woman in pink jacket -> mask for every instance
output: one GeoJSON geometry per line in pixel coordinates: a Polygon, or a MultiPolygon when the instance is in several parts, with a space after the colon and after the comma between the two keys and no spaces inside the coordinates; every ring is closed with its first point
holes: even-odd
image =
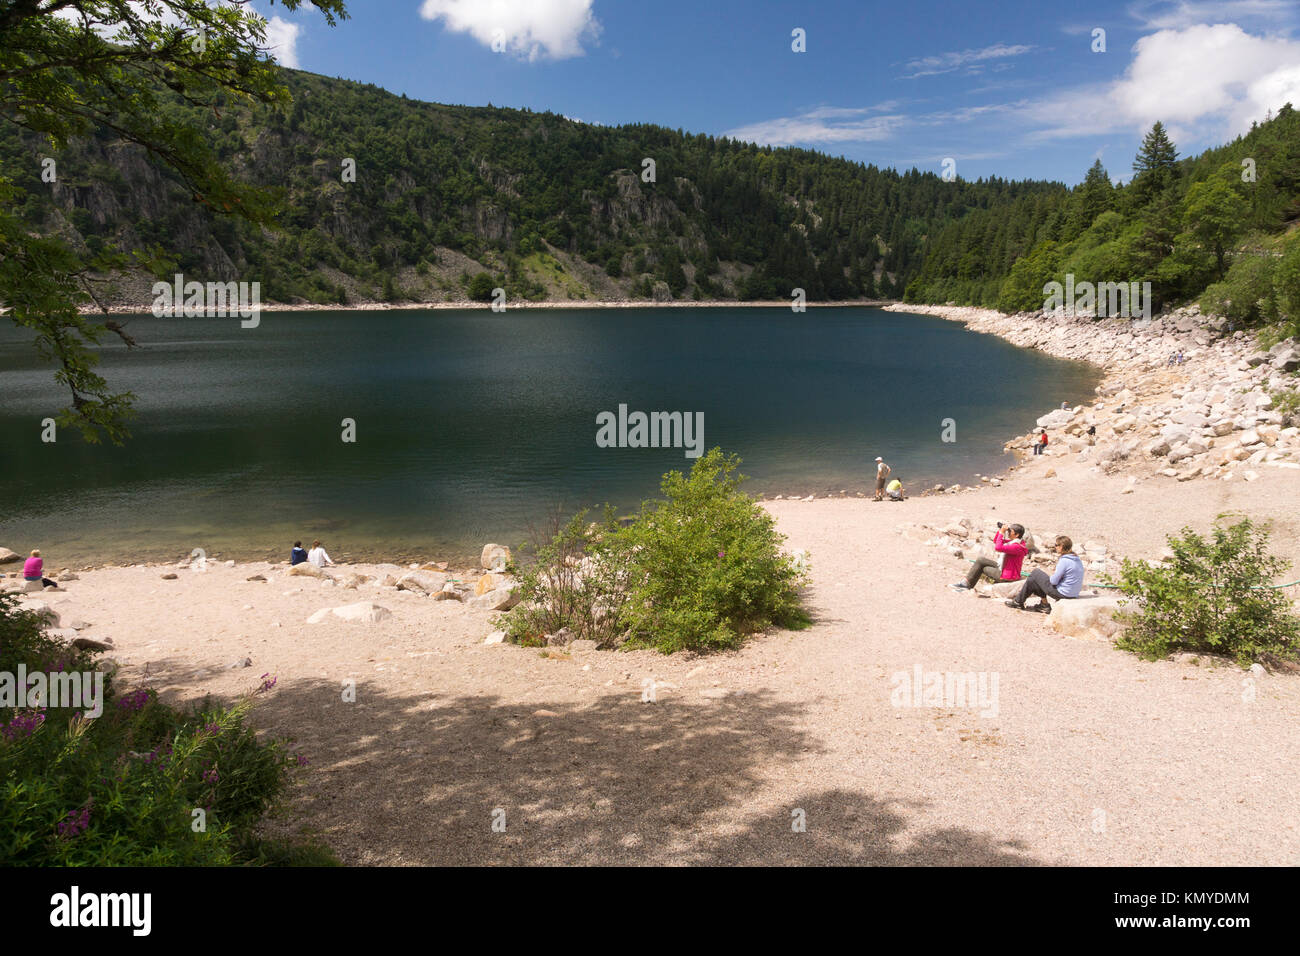
{"type": "Polygon", "coordinates": [[[964,581],[951,585],[955,590],[968,590],[973,588],[982,575],[994,581],[1019,581],[1024,559],[1029,550],[1022,540],[1026,529],[1020,524],[1004,525],[1000,524],[994,540],[994,549],[1004,555],[1000,577],[997,571],[998,563],[990,558],[982,556],[975,560],[964,581]]]}
{"type": "Polygon", "coordinates": [[[56,582],[43,577],[43,560],[39,550],[33,550],[24,565],[24,580],[29,581],[41,581],[43,587],[58,587],[56,582]]]}

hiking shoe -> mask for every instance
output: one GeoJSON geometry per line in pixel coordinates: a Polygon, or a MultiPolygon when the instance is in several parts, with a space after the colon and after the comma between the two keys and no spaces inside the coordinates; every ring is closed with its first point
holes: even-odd
{"type": "Polygon", "coordinates": [[[1004,602],[1006,606],[1014,608],[1018,610],[1025,610],[1025,606],[1019,603],[1014,600],[1009,599],[1004,602]]]}
{"type": "Polygon", "coordinates": [[[950,585],[950,587],[958,591],[970,590],[969,586],[962,582],[958,582],[950,585]]]}
{"type": "Polygon", "coordinates": [[[1042,602],[1035,610],[1040,613],[1049,614],[1052,612],[1052,606],[1047,602],[1042,602]]]}

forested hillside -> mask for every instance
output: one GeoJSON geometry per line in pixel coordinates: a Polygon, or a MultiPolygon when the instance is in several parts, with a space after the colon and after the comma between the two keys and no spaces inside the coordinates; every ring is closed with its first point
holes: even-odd
{"type": "Polygon", "coordinates": [[[973,211],[936,232],[920,251],[924,264],[905,292],[908,302],[955,301],[1017,311],[1043,308],[1045,284],[1073,275],[1078,282],[1151,282],[1153,308],[1201,298],[1203,308],[1248,323],[1300,315],[1300,245],[1287,237],[1300,211],[1300,115],[1287,103],[1276,115],[1228,145],[1183,160],[1159,122],[1147,135],[1133,164],[1135,175],[1127,185],[1115,188],[1100,161],[1094,163],[1082,184],[1071,191],[1035,197],[1016,197],[993,208],[973,211]]]}
{"type": "Polygon", "coordinates": [[[230,105],[219,95],[214,108],[168,104],[205,133],[219,158],[243,181],[267,188],[279,211],[271,228],[214,209],[136,147],[103,130],[54,154],[38,137],[6,128],[0,142],[0,167],[20,188],[20,213],[33,231],[62,234],[87,253],[118,249],[141,254],[137,282],[120,282],[115,301],[146,302],[150,275],[261,281],[263,297],[273,301],[327,303],[487,299],[498,285],[513,299],[787,299],[800,287],[811,301],[874,297],[987,305],[1011,311],[1042,308],[1044,284],[1072,273],[1082,282],[1152,282],[1154,307],[1207,295],[1209,304],[1248,322],[1289,314],[1288,292],[1276,285],[1300,265],[1284,258],[1286,228],[1300,213],[1300,118],[1290,106],[1232,143],[1183,160],[1158,123],[1145,140],[1131,184],[1116,186],[1098,160],[1074,190],[1057,183],[945,180],[931,173],[895,172],[799,149],[777,149],[647,125],[604,127],[528,110],[424,104],[363,84],[285,70],[292,107],[230,105]],[[55,182],[41,179],[46,156],[56,161],[55,182]]]}
{"type": "MultiPolygon", "coordinates": [[[[194,120],[238,178],[274,190],[281,209],[271,230],[208,208],[136,148],[105,132],[53,155],[40,139],[6,131],[0,143],[0,166],[25,192],[21,213],[34,230],[64,234],[91,252],[114,248],[155,252],[149,267],[161,277],[179,269],[200,279],[259,279],[266,299],[325,303],[370,300],[485,298],[500,283],[512,298],[785,299],[802,287],[810,300],[901,296],[935,233],[969,215],[1007,207],[1052,210],[1069,196],[1060,184],[945,181],[932,173],[899,173],[802,150],[769,148],[646,125],[607,127],[579,123],[551,113],[424,104],[367,85],[286,70],[293,101],[289,110],[229,105],[220,97],[214,110],[171,104],[194,120]],[[41,181],[41,158],[56,159],[57,181],[41,181]],[[348,181],[344,162],[355,160],[355,181],[348,181]],[[646,159],[653,160],[654,182],[645,181],[646,159]]],[[[1010,242],[1000,252],[1010,259],[1028,250],[1010,242]]]]}

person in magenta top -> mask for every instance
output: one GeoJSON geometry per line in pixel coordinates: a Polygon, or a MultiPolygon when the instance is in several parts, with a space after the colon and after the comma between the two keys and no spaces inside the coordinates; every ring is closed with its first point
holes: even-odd
{"type": "Polygon", "coordinates": [[[1025,530],[1021,524],[1000,525],[994,539],[994,549],[1004,555],[1000,574],[997,570],[998,562],[988,557],[982,556],[975,560],[964,581],[951,586],[957,590],[968,590],[974,588],[981,576],[986,577],[994,581],[1020,581],[1023,562],[1029,550],[1023,541],[1025,530]]]}
{"type": "Polygon", "coordinates": [[[49,579],[43,577],[43,559],[40,555],[39,550],[33,550],[30,557],[25,561],[23,574],[26,581],[41,581],[43,587],[58,587],[57,583],[49,579]]]}

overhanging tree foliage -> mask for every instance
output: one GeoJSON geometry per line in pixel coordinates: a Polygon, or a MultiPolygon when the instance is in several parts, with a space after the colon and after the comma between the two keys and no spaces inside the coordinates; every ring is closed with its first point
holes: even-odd
{"type": "MultiPolygon", "coordinates": [[[[289,98],[266,44],[266,21],[238,0],[211,6],[201,0],[0,0],[0,125],[43,135],[56,150],[99,129],[144,148],[154,160],[176,173],[190,190],[194,202],[220,212],[264,222],[274,213],[266,195],[235,179],[217,158],[200,130],[161,106],[165,92],[195,107],[218,111],[218,97],[279,105],[289,98]]],[[[92,273],[123,264],[112,249],[92,253],[55,236],[37,237],[14,212],[22,197],[9,170],[0,170],[0,302],[14,322],[35,332],[39,353],[57,363],[56,379],[71,391],[71,405],[60,412],[59,423],[78,427],[90,442],[105,436],[119,444],[126,436],[132,395],[113,393],[93,368],[97,356],[90,348],[106,331],[121,332],[113,321],[97,322],[80,313],[82,307],[96,302],[92,273]]],[[[331,25],[347,16],[343,0],[308,0],[331,25]]],[[[279,0],[288,11],[301,7],[304,0],[279,0]]]]}

